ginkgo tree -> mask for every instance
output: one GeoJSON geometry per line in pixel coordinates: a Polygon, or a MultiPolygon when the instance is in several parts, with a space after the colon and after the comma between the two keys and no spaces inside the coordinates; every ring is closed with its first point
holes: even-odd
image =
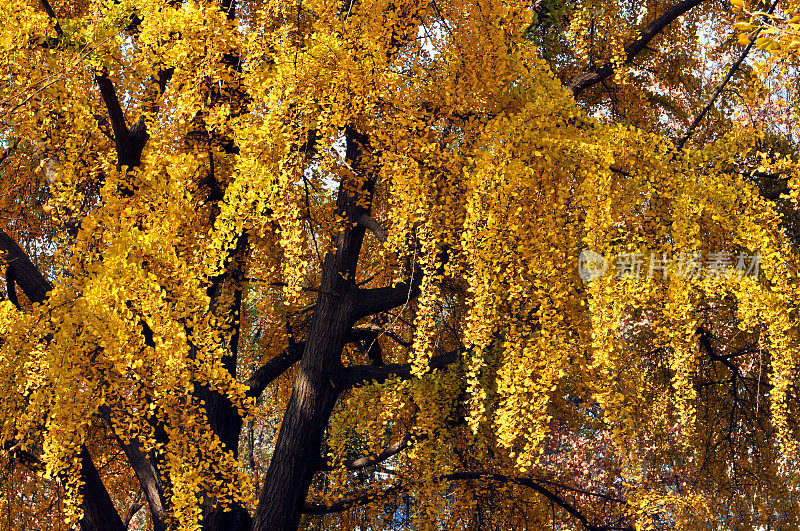
{"type": "Polygon", "coordinates": [[[799,258],[795,111],[799,4],[709,0],[632,2],[476,0],[216,1],[200,0],[13,0],[0,11],[0,243],[6,288],[0,307],[0,525],[4,529],[160,530],[429,529],[633,529],[794,527],[800,523],[798,434],[799,258]]]}

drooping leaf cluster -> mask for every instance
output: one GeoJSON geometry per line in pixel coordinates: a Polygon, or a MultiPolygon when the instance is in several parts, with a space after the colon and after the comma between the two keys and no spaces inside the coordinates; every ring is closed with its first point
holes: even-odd
{"type": "Polygon", "coordinates": [[[355,226],[370,230],[357,250],[358,267],[347,285],[377,307],[363,305],[336,359],[340,372],[324,375],[337,393],[306,502],[304,524],[330,529],[539,529],[548,525],[639,529],[798,524],[798,301],[797,134],[793,122],[795,9],[709,2],[518,2],[509,0],[244,2],[95,0],[88,2],[7,2],[0,19],[0,232],[23,247],[2,246],[8,288],[0,305],[0,527],[70,529],[85,513],[87,455],[91,457],[119,514],[155,528],[208,529],[213,507],[260,514],[259,496],[273,479],[269,460],[282,419],[315,360],[301,359],[321,312],[349,294],[327,292],[337,252],[346,253],[355,226]],[[24,255],[44,274],[48,297],[36,301],[14,277],[24,255]],[[131,456],[142,456],[156,470],[161,512],[139,491],[143,475],[131,456]],[[605,258],[603,274],[588,281],[578,266],[584,249],[605,258]],[[737,56],[751,52],[739,31],[771,35],[725,80],[737,56]],[[685,6],[684,17],[658,24],[676,6],[685,6]],[[267,382],[261,369],[282,366],[267,382]]]}

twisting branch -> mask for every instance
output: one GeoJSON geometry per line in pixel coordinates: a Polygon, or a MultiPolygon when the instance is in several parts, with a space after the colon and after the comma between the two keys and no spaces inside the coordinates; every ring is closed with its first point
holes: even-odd
{"type": "MultiPolygon", "coordinates": [[[[646,48],[650,41],[676,19],[707,0],[684,0],[667,9],[664,13],[648,25],[641,32],[639,38],[625,48],[625,59],[624,64],[630,64],[636,56],[646,48]]],[[[613,75],[615,70],[613,65],[609,62],[599,67],[592,68],[572,78],[566,85],[576,96],[588,88],[613,75]]]]}
{"type": "Polygon", "coordinates": [[[699,327],[698,330],[700,343],[709,356],[709,358],[715,361],[719,361],[727,367],[735,377],[741,376],[739,369],[736,365],[731,362],[728,356],[721,356],[716,353],[711,344],[711,340],[712,338],[710,333],[702,327],[699,327]]]}

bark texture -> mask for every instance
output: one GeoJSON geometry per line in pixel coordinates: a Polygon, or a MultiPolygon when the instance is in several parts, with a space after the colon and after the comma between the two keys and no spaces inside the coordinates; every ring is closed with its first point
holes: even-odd
{"type": "Polygon", "coordinates": [[[355,282],[356,269],[365,233],[365,227],[357,222],[364,214],[368,215],[374,181],[367,175],[368,165],[364,159],[366,137],[350,129],[347,133],[347,160],[354,172],[365,173],[352,175],[352,179],[363,184],[352,193],[344,183],[340,186],[337,198],[337,213],[348,221],[336,239],[335,252],[327,255],[324,262],[322,284],[294,388],[283,421],[261,494],[253,525],[254,531],[294,531],[299,524],[309,487],[318,464],[322,440],[328,421],[341,389],[341,354],[355,320],[358,291],[355,282]]]}

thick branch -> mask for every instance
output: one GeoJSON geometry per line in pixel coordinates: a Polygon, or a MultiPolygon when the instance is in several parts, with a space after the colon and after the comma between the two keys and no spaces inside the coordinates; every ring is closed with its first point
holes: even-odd
{"type": "MultiPolygon", "coordinates": [[[[154,531],[161,531],[166,529],[166,524],[164,520],[165,512],[164,492],[158,472],[152,460],[148,458],[138,441],[132,440],[126,443],[117,437],[119,443],[129,462],[139,482],[151,513],[154,531]]],[[[104,405],[100,407],[99,412],[109,426],[113,429],[110,408],[104,405]]]]}
{"type": "Polygon", "coordinates": [[[46,299],[47,293],[52,289],[52,285],[45,278],[39,270],[31,261],[21,247],[8,235],[0,228],[0,250],[4,253],[8,268],[13,269],[12,278],[14,282],[21,287],[22,291],[31,302],[36,303],[41,303],[46,299]]]}
{"type": "MultiPolygon", "coordinates": [[[[373,381],[377,383],[382,383],[392,377],[398,377],[402,379],[411,379],[411,364],[389,364],[378,366],[361,365],[348,367],[344,370],[342,383],[345,388],[348,388],[360,385],[373,381]]],[[[454,363],[459,359],[462,349],[458,348],[449,352],[432,357],[429,362],[429,370],[443,369],[454,363]]]]}
{"type": "Polygon", "coordinates": [[[402,282],[397,284],[393,287],[387,287],[368,289],[358,289],[354,311],[354,319],[357,320],[367,316],[384,312],[405,304],[419,295],[423,274],[421,270],[417,269],[410,282],[402,282]]]}
{"type": "Polygon", "coordinates": [[[779,189],[768,192],[763,192],[759,194],[765,199],[774,200],[772,201],[779,199],[782,194],[788,194],[792,191],[790,187],[786,186],[779,189]]]}
{"type": "MultiPolygon", "coordinates": [[[[354,459],[346,460],[341,464],[347,469],[353,471],[359,470],[379,464],[398,454],[410,446],[411,440],[411,434],[407,434],[401,439],[383,449],[379,454],[361,457],[354,459]]],[[[323,461],[318,470],[322,471],[330,471],[336,468],[327,462],[323,461]]]]}
{"type": "Polygon", "coordinates": [[[299,342],[291,345],[280,354],[267,362],[260,368],[247,380],[246,384],[249,388],[247,396],[255,398],[261,395],[268,386],[295,363],[301,359],[305,346],[305,342],[299,342]]]}
{"type": "MultiPolygon", "coordinates": [[[[625,48],[626,57],[625,64],[629,64],[640,52],[644,50],[650,41],[676,19],[700,4],[706,0],[684,0],[672,6],[647,26],[640,34],[639,38],[625,48]]],[[[600,67],[592,68],[576,76],[566,84],[576,97],[584,90],[598,83],[614,74],[614,68],[611,63],[607,63],[600,67]]]]}
{"type": "Polygon", "coordinates": [[[370,154],[369,137],[348,126],[345,132],[347,162],[366,178],[362,180],[354,175],[344,177],[339,186],[336,199],[336,214],[347,221],[334,239],[334,248],[324,259],[319,293],[294,388],[286,409],[253,520],[252,531],[292,531],[298,528],[305,501],[318,463],[323,439],[329,420],[342,389],[335,382],[342,371],[341,357],[350,330],[355,322],[354,311],[358,297],[355,281],[365,230],[357,221],[364,212],[369,213],[375,182],[377,159],[370,154]]]}
{"type": "Polygon", "coordinates": [[[108,77],[107,72],[100,75],[96,75],[95,80],[99,88],[108,113],[113,133],[118,149],[123,145],[130,143],[130,136],[128,127],[112,81],[108,77]]]}
{"type": "Polygon", "coordinates": [[[82,445],[81,456],[81,461],[83,485],[83,501],[82,506],[84,515],[80,523],[81,531],[126,531],[126,528],[114,506],[86,447],[82,445]]]}
{"type": "Polygon", "coordinates": [[[388,232],[384,228],[380,226],[377,221],[368,214],[364,213],[359,218],[357,222],[372,232],[375,236],[381,243],[385,243],[388,237],[388,232]]]}
{"type": "Polygon", "coordinates": [[[128,127],[113,84],[105,72],[94,77],[99,88],[109,116],[115,141],[119,167],[125,166],[129,168],[138,167],[141,162],[141,153],[148,136],[145,123],[142,116],[130,130],[128,127]]]}
{"type": "Polygon", "coordinates": [[[48,0],[41,0],[41,4],[46,13],[53,23],[58,36],[59,37],[63,37],[63,31],[58,21],[54,11],[51,5],[48,0]]]}
{"type": "Polygon", "coordinates": [[[7,266],[6,271],[6,286],[7,294],[9,299],[14,305],[19,311],[21,308],[16,292],[15,282],[14,277],[14,268],[11,266],[7,266]]]}

